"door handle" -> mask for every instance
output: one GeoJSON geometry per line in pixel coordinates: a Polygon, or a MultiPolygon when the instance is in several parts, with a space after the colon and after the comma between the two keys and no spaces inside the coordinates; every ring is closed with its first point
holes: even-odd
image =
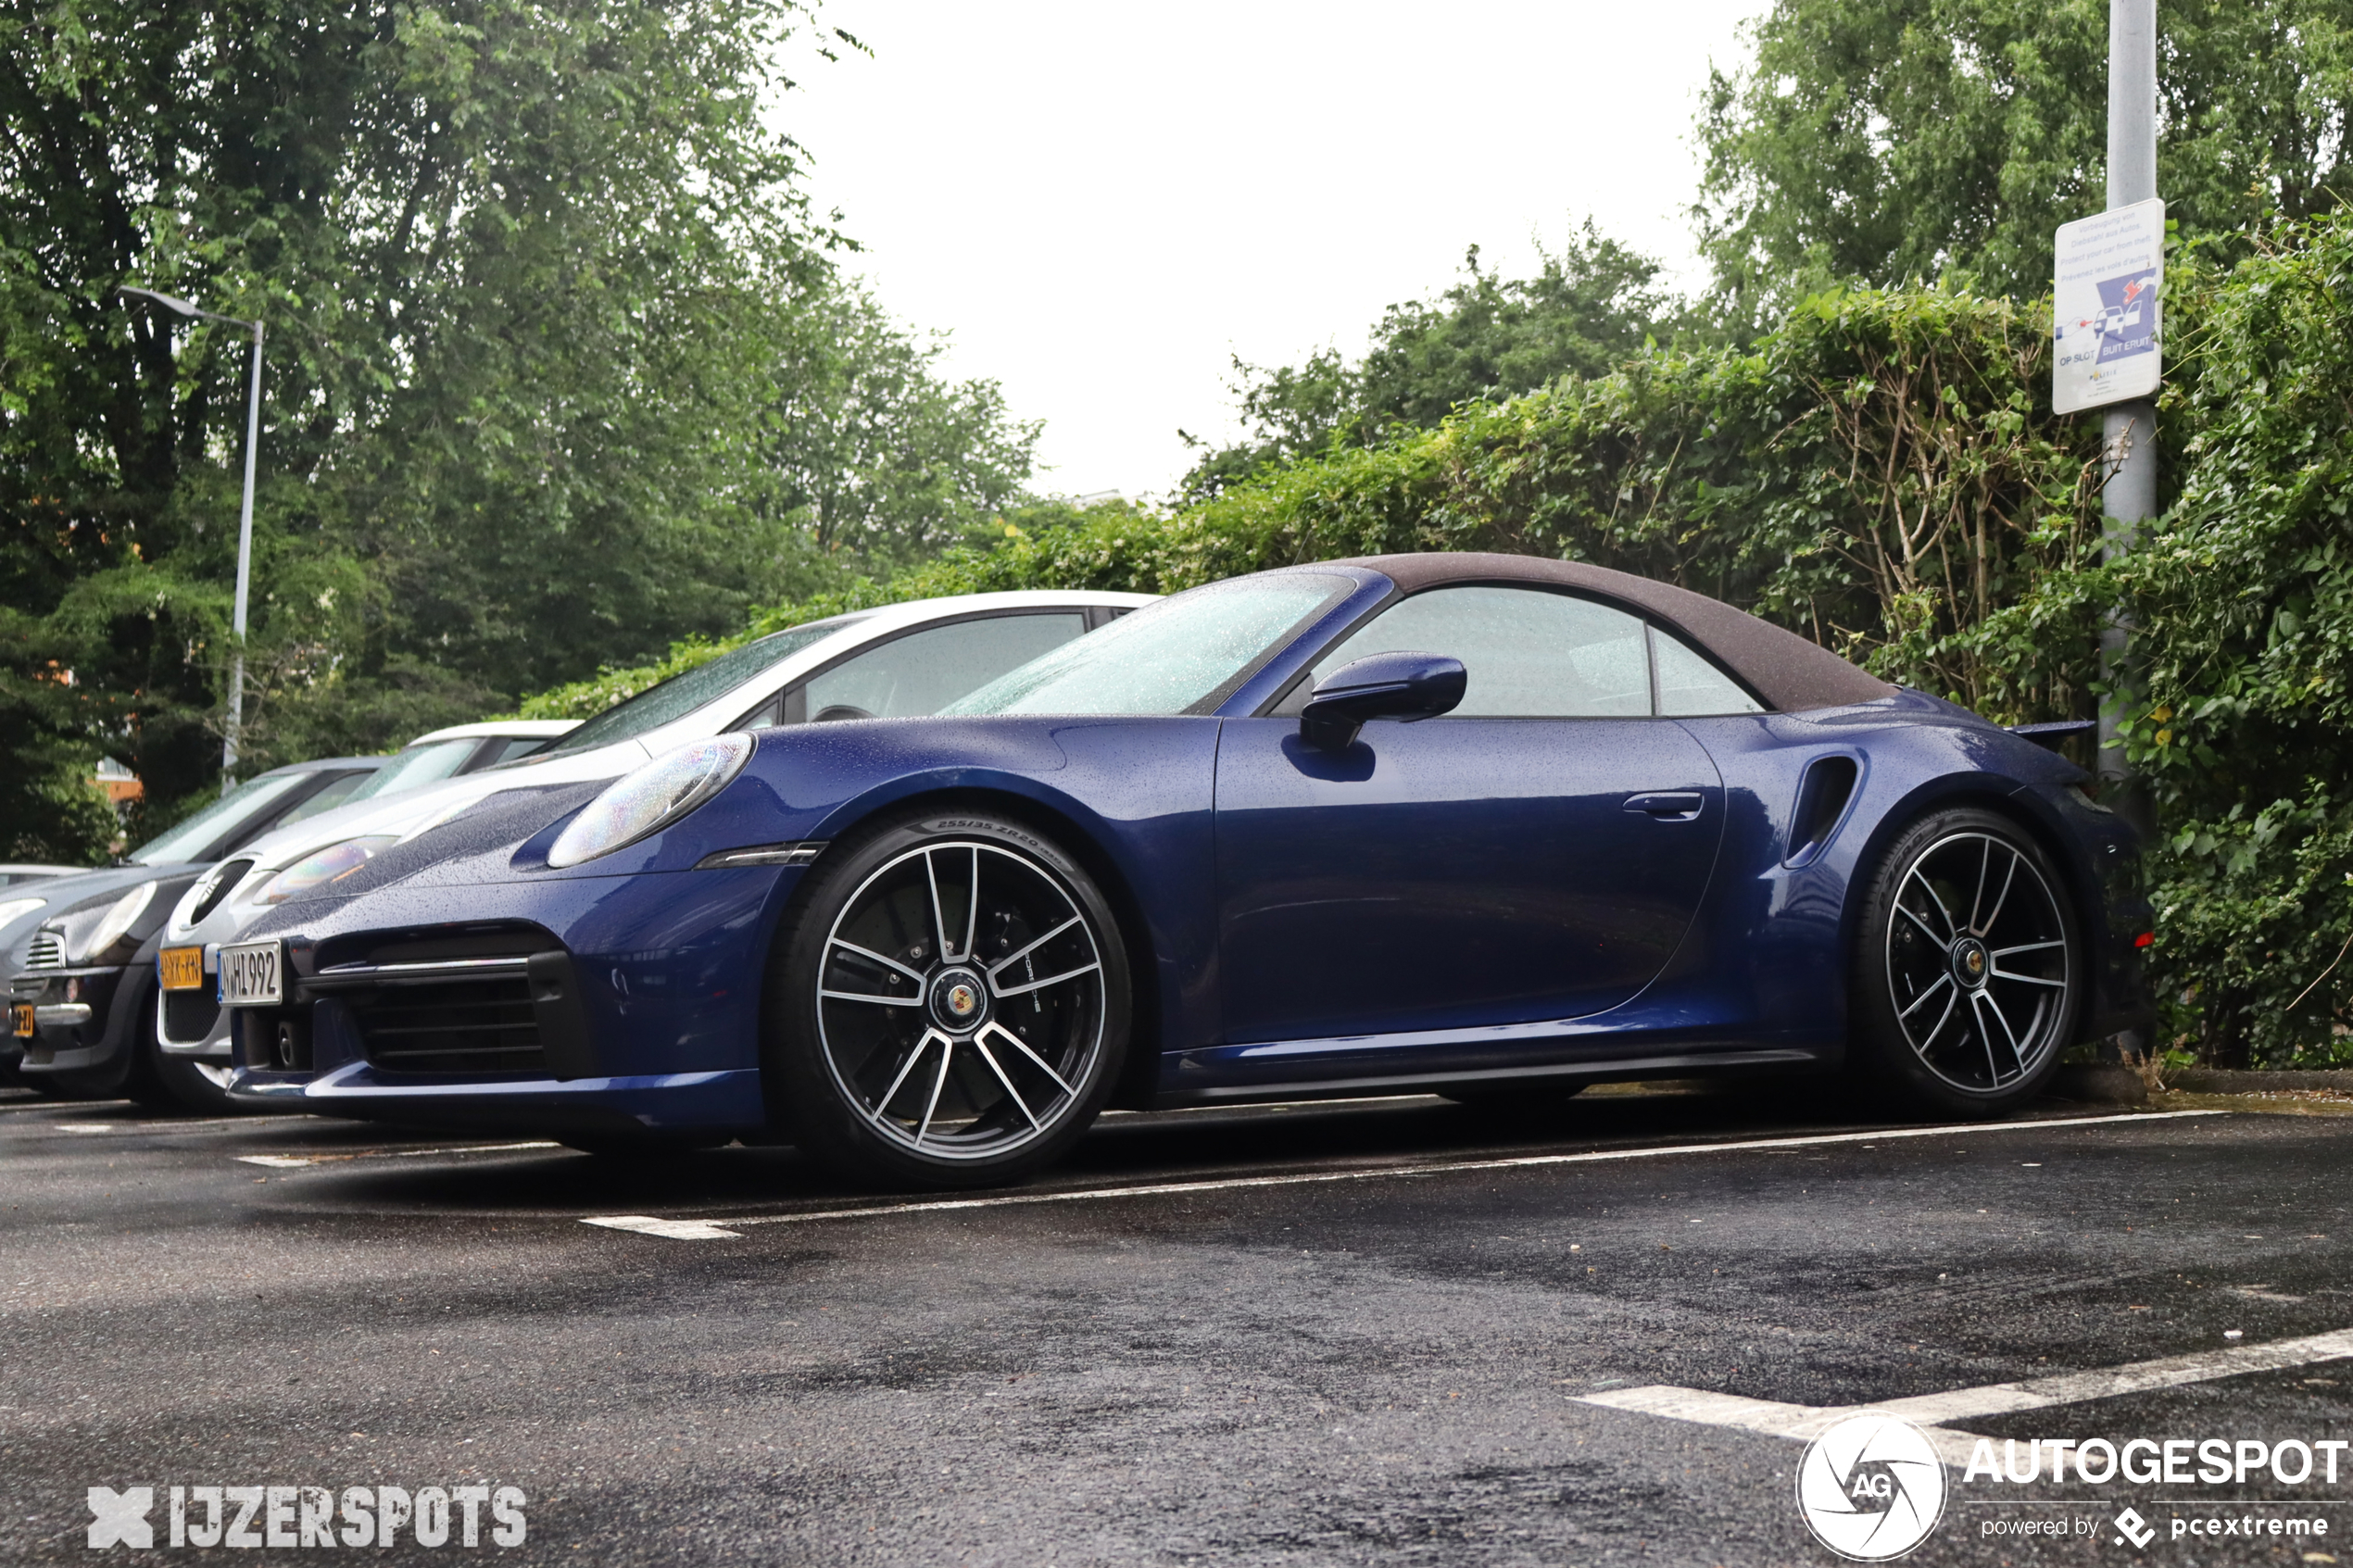
{"type": "Polygon", "coordinates": [[[1680,791],[1645,794],[1629,797],[1624,802],[1624,810],[1647,815],[1656,820],[1680,822],[1695,820],[1703,809],[1705,797],[1697,791],[1680,791]]]}

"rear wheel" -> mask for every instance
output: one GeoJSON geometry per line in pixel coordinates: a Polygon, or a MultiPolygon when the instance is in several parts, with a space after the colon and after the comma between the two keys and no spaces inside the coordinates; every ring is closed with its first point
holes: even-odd
{"type": "Polygon", "coordinates": [[[1857,932],[1851,1007],[1857,1064],[1912,1106],[1948,1115],[1996,1115],[2024,1103],[2044,1089],[2073,1035],[2082,1009],[2086,972],[2080,926],[2065,885],[2041,848],[2008,819],[1980,809],[1936,811],[1907,829],[1891,848],[1869,885],[1857,932]]]}
{"type": "Polygon", "coordinates": [[[802,1149],[856,1179],[939,1188],[1008,1182],[1061,1156],[1092,1123],[1117,1076],[1128,1036],[1130,993],[1125,952],[1106,901],[1087,872],[1061,847],[1012,821],[978,813],[926,817],[890,826],[828,857],[777,940],[765,994],[765,1064],[776,1114],[802,1149]]]}

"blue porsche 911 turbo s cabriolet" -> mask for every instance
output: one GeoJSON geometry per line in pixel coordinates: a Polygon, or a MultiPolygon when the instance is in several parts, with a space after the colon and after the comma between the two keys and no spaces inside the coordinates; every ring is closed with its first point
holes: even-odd
{"type": "Polygon", "coordinates": [[[944,1186],[1000,1182],[1055,1158],[1105,1109],[1392,1092],[1529,1099],[1608,1080],[1854,1069],[1913,1111],[1997,1114],[2037,1093],[2067,1047],[2146,1020],[2135,947],[2149,928],[2133,834],[2056,752],[1934,697],[1886,684],[1814,644],[1700,595],[1605,570],[1514,556],[1426,554],[1335,561],[1238,578],[1176,596],[1040,657],[934,716],[720,734],[675,748],[619,781],[508,792],[279,909],[220,960],[221,1000],[237,1010],[238,1094],[334,1115],[541,1132],[587,1148],[781,1137],[862,1179],[944,1186]]]}

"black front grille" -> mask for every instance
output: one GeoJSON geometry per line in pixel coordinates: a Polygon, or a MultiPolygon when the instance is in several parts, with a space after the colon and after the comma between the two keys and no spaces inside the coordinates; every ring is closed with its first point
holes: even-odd
{"type": "Polygon", "coordinates": [[[521,973],[494,976],[437,978],[412,983],[379,985],[346,997],[369,1061],[385,1071],[426,1074],[472,1073],[537,1074],[546,1068],[528,982],[521,973]]]}
{"type": "Polygon", "coordinates": [[[191,1045],[200,1042],[211,1032],[218,1021],[220,1010],[213,995],[204,988],[163,992],[163,1022],[165,1038],[177,1044],[191,1045]]]}

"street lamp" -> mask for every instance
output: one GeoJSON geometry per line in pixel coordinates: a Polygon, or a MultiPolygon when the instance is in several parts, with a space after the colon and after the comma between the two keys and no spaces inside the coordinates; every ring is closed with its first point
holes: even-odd
{"type": "Polygon", "coordinates": [[[120,294],[153,301],[186,317],[215,320],[249,329],[252,336],[249,400],[234,597],[233,664],[224,735],[221,792],[224,797],[233,788],[241,719],[245,646],[247,622],[251,539],[264,332],[261,320],[245,320],[204,310],[186,300],[147,289],[125,285],[119,288],[120,294]]]}

